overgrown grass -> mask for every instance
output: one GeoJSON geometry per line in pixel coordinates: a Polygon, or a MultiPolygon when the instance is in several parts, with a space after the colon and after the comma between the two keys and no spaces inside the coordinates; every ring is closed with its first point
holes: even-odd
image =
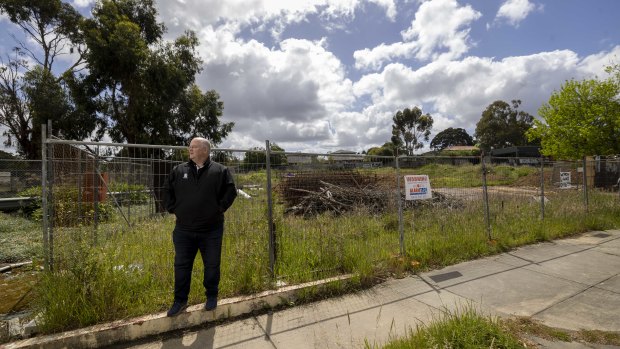
{"type": "MultiPolygon", "coordinates": [[[[435,163],[422,166],[414,170],[410,169],[401,169],[401,174],[407,174],[411,173],[420,174],[427,174],[431,180],[433,187],[461,188],[474,187],[481,187],[483,184],[481,165],[466,164],[457,166],[446,164],[435,163]]],[[[527,166],[516,167],[505,165],[487,165],[487,185],[491,186],[498,185],[509,185],[519,178],[538,172],[538,168],[527,166]]]]}
{"type": "MultiPolygon", "coordinates": [[[[322,290],[323,294],[339,293],[346,289],[364,287],[389,274],[399,276],[416,268],[431,269],[508,250],[521,245],[563,237],[590,230],[608,229],[620,226],[620,204],[616,196],[591,190],[589,202],[590,208],[587,213],[579,192],[571,191],[551,194],[545,212],[545,221],[540,221],[540,205],[529,196],[490,196],[491,242],[488,238],[482,198],[466,199],[459,209],[423,207],[405,211],[403,220],[405,255],[400,255],[398,214],[396,207],[383,214],[374,214],[362,208],[341,216],[326,213],[309,219],[285,215],[283,206],[276,196],[274,205],[276,248],[275,280],[270,277],[266,191],[252,191],[253,199],[238,198],[227,214],[222,261],[221,297],[249,294],[275,287],[277,281],[292,284],[348,273],[356,275],[348,284],[336,283],[332,289],[322,290]]],[[[174,224],[172,216],[158,216],[143,220],[129,229],[117,214],[113,214],[110,220],[99,225],[96,231],[92,226],[58,227],[54,230],[54,273],[45,274],[37,293],[36,309],[41,315],[43,332],[55,332],[165,310],[172,302],[173,280],[173,248],[171,234],[174,224]]],[[[195,263],[189,303],[204,303],[204,290],[202,286],[202,264],[199,256],[195,263]]],[[[237,179],[239,183],[250,184],[264,180],[262,173],[237,179]]],[[[437,173],[449,174],[446,168],[438,167],[437,173]]],[[[318,294],[310,292],[306,298],[315,299],[318,294]]],[[[455,171],[470,171],[459,166],[455,171]]],[[[467,176],[459,172],[455,177],[467,176]]]]}
{"type": "Polygon", "coordinates": [[[8,214],[0,212],[0,263],[9,263],[20,262],[40,258],[42,250],[42,232],[40,225],[17,214],[8,214]]]}
{"type": "Polygon", "coordinates": [[[383,346],[372,344],[366,339],[365,348],[402,349],[421,348],[523,348],[532,347],[532,337],[542,338],[559,344],[577,341],[583,343],[619,346],[620,342],[620,333],[592,330],[571,331],[549,327],[527,317],[503,318],[484,316],[470,304],[452,311],[445,311],[435,318],[427,325],[421,325],[409,330],[407,335],[399,338],[393,338],[383,346]]]}
{"type": "Polygon", "coordinates": [[[616,332],[610,332],[595,330],[586,330],[572,331],[550,327],[528,317],[517,317],[515,318],[503,319],[502,323],[508,331],[522,338],[530,337],[532,336],[556,342],[570,342],[577,341],[592,344],[596,344],[620,346],[620,333],[616,332]]]}
{"type": "MultiPolygon", "coordinates": [[[[498,318],[480,315],[472,306],[466,306],[453,311],[447,311],[436,317],[429,325],[421,325],[414,329],[410,329],[408,335],[402,338],[394,338],[385,345],[380,347],[386,349],[435,348],[526,348],[524,344],[506,328],[498,318]]],[[[380,348],[366,341],[365,348],[380,348]]]]}

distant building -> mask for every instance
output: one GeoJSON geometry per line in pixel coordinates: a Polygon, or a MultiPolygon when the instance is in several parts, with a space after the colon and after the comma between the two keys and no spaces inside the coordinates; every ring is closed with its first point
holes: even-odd
{"type": "Polygon", "coordinates": [[[512,146],[514,147],[509,147],[498,149],[492,149],[489,153],[490,156],[495,157],[541,157],[540,150],[541,146],[512,146]]]}
{"type": "Polygon", "coordinates": [[[488,154],[494,163],[507,163],[511,165],[535,165],[539,164],[539,158],[541,157],[540,146],[514,146],[498,149],[492,149],[488,154]]]}
{"type": "Polygon", "coordinates": [[[331,152],[330,155],[330,160],[336,162],[352,163],[353,162],[363,162],[364,160],[364,156],[360,155],[353,151],[343,150],[336,150],[338,151],[331,152]]]}
{"type": "Polygon", "coordinates": [[[447,152],[451,151],[478,151],[479,149],[478,147],[474,146],[449,146],[442,150],[447,152]]]}
{"type": "Polygon", "coordinates": [[[287,163],[290,165],[294,165],[311,164],[313,156],[309,155],[299,155],[287,154],[287,163]]]}

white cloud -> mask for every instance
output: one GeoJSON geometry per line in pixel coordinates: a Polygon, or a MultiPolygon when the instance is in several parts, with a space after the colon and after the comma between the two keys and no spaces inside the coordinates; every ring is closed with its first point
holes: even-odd
{"type": "MultiPolygon", "coordinates": [[[[199,54],[204,62],[204,71],[196,80],[203,90],[216,89],[224,103],[224,122],[235,121],[233,131],[220,146],[234,148],[264,147],[266,138],[290,151],[320,152],[338,149],[362,151],[390,140],[393,113],[406,107],[418,106],[435,117],[433,135],[448,127],[463,127],[471,134],[483,110],[495,100],[522,99],[522,109],[533,114],[565,80],[606,76],[602,67],[620,59],[620,45],[610,51],[582,57],[570,50],[560,50],[498,60],[487,57],[465,57],[475,43],[470,36],[470,28],[482,15],[464,1],[452,0],[226,0],[159,0],[157,6],[160,18],[169,28],[170,37],[178,36],[183,30],[194,29],[200,38],[199,54]],[[355,38],[355,25],[363,23],[361,15],[368,15],[378,7],[382,10],[381,15],[390,20],[389,26],[379,22],[377,36],[367,50],[360,46],[366,38],[355,38]],[[351,82],[344,61],[355,49],[355,67],[374,70],[351,82]],[[292,24],[303,23],[309,25],[293,39],[280,40],[279,35],[292,24]],[[376,45],[385,28],[402,37],[376,45]],[[330,36],[337,29],[352,39],[343,45],[342,36],[330,36]],[[264,32],[276,39],[263,44],[264,32]],[[415,59],[419,61],[414,68],[404,59],[415,59]],[[262,32],[250,39],[248,33],[262,32]],[[328,37],[317,39],[316,32],[328,37]]],[[[543,9],[529,1],[503,1],[494,21],[517,26],[534,11],[543,9]]],[[[94,0],[72,0],[76,6],[89,6],[94,0]]],[[[484,46],[485,55],[492,56],[494,51],[484,46]]],[[[7,18],[0,15],[0,22],[7,18]]]]}
{"type": "MultiPolygon", "coordinates": [[[[373,113],[395,111],[406,107],[423,106],[423,111],[431,113],[436,121],[433,130],[433,135],[448,127],[463,127],[472,134],[483,110],[495,100],[506,100],[519,99],[523,102],[521,109],[537,116],[537,110],[564,81],[573,78],[577,79],[592,78],[596,73],[601,77],[602,67],[620,54],[620,46],[616,46],[613,50],[581,58],[576,53],[569,50],[546,52],[525,56],[507,58],[497,61],[491,58],[468,57],[460,61],[442,61],[434,62],[416,70],[401,64],[389,64],[381,73],[367,75],[354,84],[353,88],[357,96],[372,95],[373,113]]],[[[389,139],[389,130],[384,130],[384,139],[389,139]]]]}
{"type": "Polygon", "coordinates": [[[397,12],[395,1],[391,0],[368,0],[372,3],[374,3],[380,7],[385,9],[386,13],[386,15],[389,19],[394,20],[396,16],[397,12]]]}
{"type": "MultiPolygon", "coordinates": [[[[289,0],[285,1],[277,0],[229,0],[225,1],[215,0],[158,0],[159,15],[171,30],[171,34],[175,35],[187,29],[196,30],[209,26],[216,26],[224,22],[238,30],[250,26],[257,26],[253,29],[269,31],[276,39],[286,26],[306,20],[311,15],[317,15],[324,19],[335,19],[354,18],[355,10],[363,4],[365,0],[289,0]]],[[[388,18],[394,19],[396,15],[396,5],[395,0],[366,0],[383,8],[388,18]]]]}
{"type": "MultiPolygon", "coordinates": [[[[200,50],[204,63],[204,71],[198,81],[205,89],[216,89],[224,103],[224,121],[235,121],[234,133],[242,134],[252,139],[244,141],[262,145],[265,139],[272,139],[277,142],[288,141],[304,141],[313,142],[330,139],[335,136],[330,130],[330,125],[337,124],[338,114],[350,108],[354,100],[351,81],[345,77],[344,65],[331,53],[326,50],[324,41],[313,41],[294,39],[283,40],[277,48],[268,48],[254,40],[246,42],[235,38],[232,32],[220,29],[206,28],[199,33],[202,44],[200,50]]],[[[233,136],[229,142],[235,141],[233,136]]]]}
{"type": "Polygon", "coordinates": [[[504,20],[510,24],[510,25],[518,27],[519,23],[525,19],[531,12],[538,9],[542,9],[542,5],[538,6],[532,3],[528,0],[506,0],[501,6],[498,11],[496,16],[495,21],[500,21],[504,20]]]}
{"type": "Polygon", "coordinates": [[[469,49],[471,45],[469,38],[469,25],[480,17],[482,14],[468,5],[460,7],[456,0],[432,0],[423,3],[419,8],[409,28],[401,33],[404,41],[391,44],[383,44],[371,49],[358,50],[354,54],[356,68],[361,69],[371,68],[375,70],[380,68],[385,63],[398,58],[415,58],[421,61],[436,60],[450,60],[462,57],[469,49]]]}
{"type": "Polygon", "coordinates": [[[602,69],[620,55],[620,45],[611,51],[583,57],[570,50],[561,50],[496,60],[492,58],[468,57],[458,61],[437,60],[416,70],[399,63],[388,64],[382,71],[365,75],[353,84],[347,77],[345,68],[338,58],[326,49],[325,40],[314,41],[294,39],[285,40],[275,49],[253,40],[246,42],[235,37],[234,32],[221,29],[207,28],[199,33],[202,44],[200,53],[205,63],[205,71],[198,80],[204,89],[216,89],[225,103],[224,120],[236,122],[232,133],[221,146],[240,148],[255,146],[263,147],[266,138],[290,151],[324,151],[342,149],[360,151],[389,141],[393,113],[406,107],[418,106],[435,117],[433,135],[448,127],[462,127],[472,134],[483,110],[495,100],[521,99],[523,110],[535,115],[538,109],[563,82],[570,78],[582,79],[604,74],[602,69]]]}
{"type": "Polygon", "coordinates": [[[85,8],[90,6],[95,3],[95,0],[73,0],[73,5],[79,8],[85,8]]]}

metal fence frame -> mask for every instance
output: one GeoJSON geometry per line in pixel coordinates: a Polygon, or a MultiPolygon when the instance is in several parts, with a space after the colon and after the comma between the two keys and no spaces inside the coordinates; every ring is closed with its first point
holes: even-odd
{"type": "MultiPolygon", "coordinates": [[[[88,146],[108,146],[130,148],[147,148],[177,150],[183,150],[187,147],[173,146],[70,141],[46,137],[46,129],[42,127],[42,153],[43,157],[41,183],[42,192],[43,226],[43,236],[45,256],[45,269],[54,270],[54,225],[52,219],[54,217],[53,206],[54,199],[53,194],[54,179],[52,175],[55,164],[50,155],[54,145],[62,144],[75,146],[79,145],[88,146]]],[[[468,161],[473,164],[477,163],[481,164],[480,178],[484,217],[484,223],[488,240],[493,240],[490,202],[494,199],[489,198],[489,177],[495,164],[502,163],[519,162],[521,158],[493,158],[485,156],[475,157],[425,157],[421,156],[409,157],[402,156],[398,157],[372,157],[390,163],[395,173],[395,194],[400,197],[403,186],[401,179],[403,171],[411,171],[411,164],[431,163],[441,161],[468,161]]],[[[269,244],[269,273],[272,278],[276,277],[276,266],[278,253],[277,234],[274,222],[272,176],[274,165],[270,161],[276,155],[320,157],[335,159],[343,157],[350,159],[359,159],[359,162],[351,162],[348,166],[374,166],[362,162],[368,155],[359,154],[301,153],[270,151],[271,145],[270,141],[266,141],[264,151],[267,180],[264,184],[267,189],[267,212],[269,244]]],[[[528,160],[531,167],[540,169],[540,183],[531,192],[540,199],[540,220],[545,219],[545,190],[549,191],[549,183],[545,184],[545,173],[555,166],[555,162],[539,158],[528,160]]],[[[403,200],[397,198],[398,222],[398,229],[399,233],[398,242],[400,254],[404,255],[407,247],[404,230],[404,217],[403,200]]],[[[589,205],[588,198],[588,161],[585,157],[581,163],[581,170],[583,177],[574,189],[583,191],[583,200],[584,210],[588,210],[589,205]]],[[[255,152],[258,150],[214,148],[212,152],[255,152]]],[[[98,217],[98,202],[95,198],[94,229],[96,235],[98,217]]],[[[573,161],[570,166],[576,166],[573,161]]]]}

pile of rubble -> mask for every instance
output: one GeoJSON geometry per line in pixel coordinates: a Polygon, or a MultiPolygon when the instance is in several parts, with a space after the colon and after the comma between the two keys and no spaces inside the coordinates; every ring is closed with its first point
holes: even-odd
{"type": "Polygon", "coordinates": [[[385,192],[379,191],[377,187],[373,185],[369,185],[364,187],[348,187],[340,186],[330,183],[324,181],[320,181],[321,186],[316,190],[311,190],[299,188],[289,188],[291,190],[302,194],[295,205],[289,206],[284,212],[306,217],[313,216],[328,211],[332,212],[339,215],[357,208],[366,207],[371,214],[383,212],[388,204],[388,196],[385,192]]]}
{"type": "MultiPolygon", "coordinates": [[[[363,173],[352,171],[341,171],[343,172],[290,174],[280,180],[277,190],[285,204],[285,213],[310,217],[326,212],[330,212],[336,215],[340,215],[358,209],[364,209],[370,214],[380,214],[389,210],[396,210],[398,206],[397,200],[399,196],[392,184],[386,185],[385,181],[381,181],[381,177],[371,173],[363,173]]],[[[405,201],[404,190],[401,190],[400,198],[404,209],[419,208],[439,208],[460,209],[464,207],[464,202],[454,197],[437,192],[433,192],[432,198],[427,200],[405,201]]]]}

